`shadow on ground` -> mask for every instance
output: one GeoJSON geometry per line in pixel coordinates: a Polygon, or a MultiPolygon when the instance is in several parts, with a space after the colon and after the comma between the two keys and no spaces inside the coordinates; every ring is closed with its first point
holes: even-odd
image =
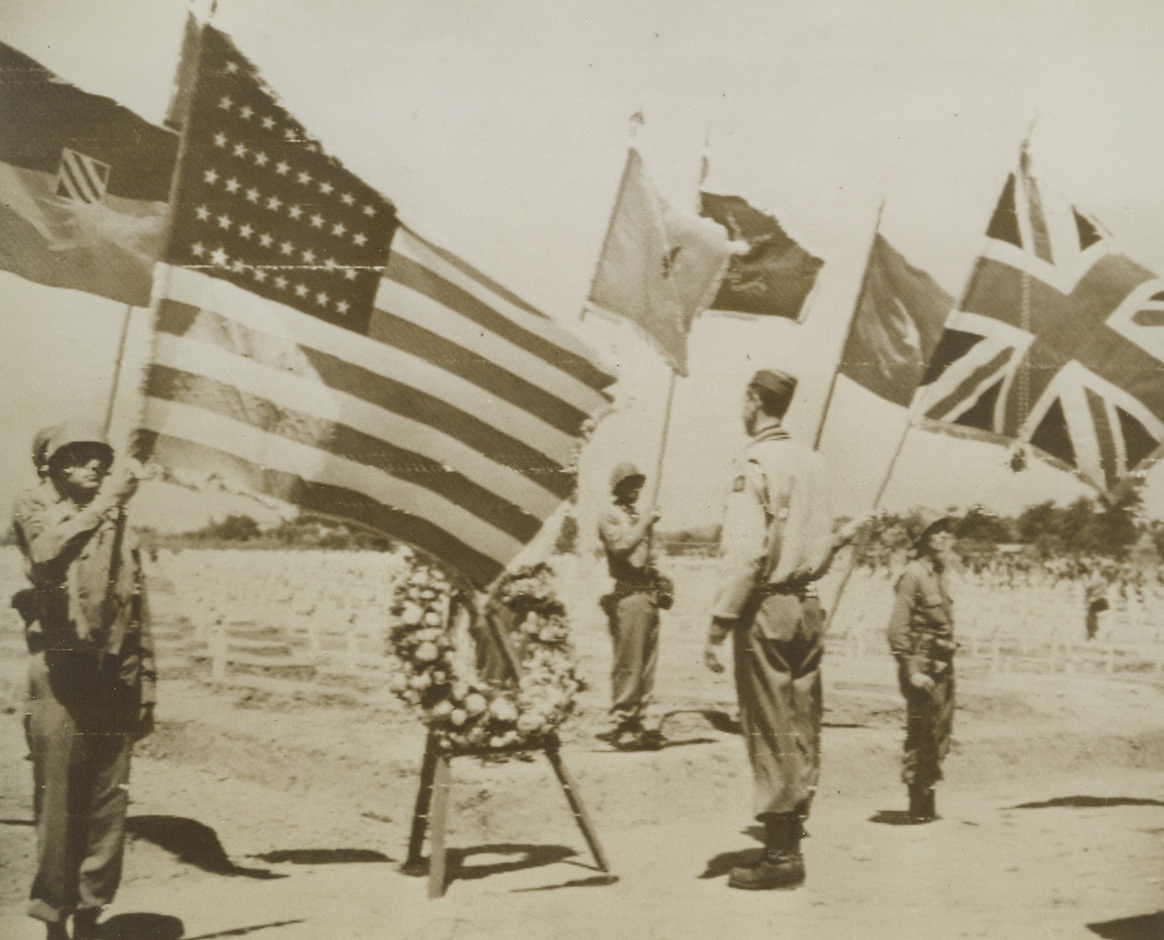
{"type": "MultiPolygon", "coordinates": [[[[222,940],[229,938],[246,936],[250,934],[291,925],[304,923],[305,919],[297,919],[256,924],[203,934],[191,937],[186,937],[182,940],[222,940]]],[[[148,940],[143,937],[139,940],[148,940]]]]}
{"type": "Polygon", "coordinates": [[[561,862],[578,854],[574,849],[560,845],[537,845],[506,843],[475,846],[470,848],[448,850],[448,860],[450,880],[475,880],[499,874],[537,868],[561,862]],[[512,861],[493,861],[481,864],[469,864],[468,860],[477,855],[491,855],[512,856],[512,861]]]}
{"type": "Polygon", "coordinates": [[[695,713],[701,715],[713,729],[722,733],[737,735],[742,733],[740,722],[722,710],[705,709],[695,711],[695,713]]]}
{"type": "Polygon", "coordinates": [[[896,826],[905,826],[914,825],[907,810],[880,810],[870,817],[868,821],[873,823],[896,826]]]}
{"type": "Polygon", "coordinates": [[[146,840],[175,855],[179,861],[191,865],[209,873],[258,879],[271,879],[287,877],[264,869],[243,867],[231,862],[213,829],[193,819],[161,815],[131,816],[127,822],[128,833],[133,837],[146,840]]]}
{"type": "Polygon", "coordinates": [[[711,858],[707,863],[704,871],[698,877],[702,879],[711,879],[728,875],[736,867],[752,867],[758,862],[763,852],[762,847],[721,853],[711,858]]]}
{"type": "Polygon", "coordinates": [[[152,913],[135,913],[117,914],[98,925],[98,937],[102,940],[180,940],[186,931],[183,922],[178,918],[172,916],[152,913]]]}
{"type": "Polygon", "coordinates": [[[1156,799],[1124,797],[1067,796],[1039,802],[1030,802],[1008,807],[1006,809],[1032,809],[1062,807],[1077,808],[1107,808],[1119,806],[1164,806],[1164,802],[1156,799]]]}
{"type": "Polygon", "coordinates": [[[1105,940],[1158,940],[1164,936],[1164,910],[1154,913],[1118,919],[1100,923],[1086,924],[1088,929],[1105,940]]]}
{"type": "Polygon", "coordinates": [[[765,837],[764,827],[760,825],[752,825],[741,832],[760,844],[761,848],[752,848],[717,854],[707,862],[704,872],[699,875],[699,879],[710,879],[719,877],[729,874],[734,867],[749,867],[758,862],[762,854],[765,837]]]}
{"type": "Polygon", "coordinates": [[[599,887],[608,886],[618,883],[619,877],[612,874],[603,874],[587,878],[570,880],[560,884],[540,886],[536,887],[515,889],[512,893],[519,893],[540,892],[556,890],[563,888],[586,887],[599,887]]]}
{"type": "MultiPolygon", "coordinates": [[[[532,869],[562,862],[577,855],[576,850],[560,845],[539,845],[508,843],[496,843],[463,848],[449,848],[446,855],[448,880],[476,880],[498,874],[532,869]],[[466,860],[479,855],[510,856],[512,860],[468,865],[466,860]]],[[[404,874],[417,877],[428,875],[430,858],[423,858],[417,863],[405,863],[398,869],[404,874]]]]}
{"type": "Polygon", "coordinates": [[[395,861],[390,857],[377,851],[364,849],[295,849],[291,850],[278,850],[253,856],[263,861],[274,864],[285,863],[300,865],[318,865],[364,863],[383,863],[395,861]]]}

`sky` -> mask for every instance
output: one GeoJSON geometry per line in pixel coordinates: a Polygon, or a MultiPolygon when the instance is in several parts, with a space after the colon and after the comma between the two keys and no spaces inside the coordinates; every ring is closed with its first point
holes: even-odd
{"type": "MultiPolygon", "coordinates": [[[[964,287],[995,200],[1028,132],[1037,174],[1100,220],[1131,257],[1164,273],[1164,98],[1156,94],[1164,5],[1157,2],[1014,0],[790,3],[782,0],[494,0],[348,0],[340,5],[296,0],[219,0],[212,20],[254,61],[290,111],[347,166],[394,201],[404,222],[583,334],[618,368],[622,411],[602,424],[583,460],[583,501],[601,499],[610,465],[629,457],[657,480],[664,425],[667,429],[659,502],[666,528],[713,523],[721,512],[732,456],[745,441],[739,415],[743,385],[757,367],[784,368],[801,383],[788,423],[795,434],[814,440],[882,202],[881,233],[956,297],[964,287]],[[621,325],[581,316],[638,111],[646,117],[634,140],[660,190],[675,205],[695,205],[701,156],[709,155],[708,190],[736,194],[777,217],[792,237],[827,262],[800,324],[705,315],[692,328],[689,377],[676,379],[669,423],[663,421],[671,378],[652,351],[621,325]]],[[[125,308],[99,298],[42,288],[0,272],[0,391],[7,406],[0,418],[0,501],[6,504],[32,478],[27,443],[37,428],[72,413],[104,415],[125,308]]],[[[187,5],[177,0],[8,0],[0,9],[0,38],[84,89],[115,98],[148,119],[160,122],[169,99],[187,5]]],[[[1009,471],[1004,449],[911,430],[883,498],[888,507],[984,505],[1004,513],[1047,499],[1066,501],[1089,492],[1070,477],[1034,461],[1022,474],[1009,471]]],[[[905,429],[904,414],[842,379],[837,383],[821,447],[838,512],[854,513],[870,507],[905,429]]],[[[224,504],[163,487],[138,499],[152,513],[178,526],[224,504]]],[[[1150,475],[1147,509],[1164,519],[1163,468],[1150,475]]],[[[145,347],[146,313],[131,316],[129,361],[145,347]]],[[[122,382],[115,433],[130,422],[131,377],[122,382]]]]}

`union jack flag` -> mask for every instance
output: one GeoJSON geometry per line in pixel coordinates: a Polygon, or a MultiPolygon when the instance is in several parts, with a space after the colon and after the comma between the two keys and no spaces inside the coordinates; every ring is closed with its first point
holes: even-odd
{"type": "Polygon", "coordinates": [[[1137,471],[1142,472],[1163,448],[1164,433],[1164,282],[1119,251],[1102,227],[1060,195],[1039,187],[1024,149],[1019,171],[1009,176],[988,227],[986,243],[958,310],[951,316],[921,382],[919,408],[928,427],[1002,442],[1022,442],[1113,498],[1137,471]]]}

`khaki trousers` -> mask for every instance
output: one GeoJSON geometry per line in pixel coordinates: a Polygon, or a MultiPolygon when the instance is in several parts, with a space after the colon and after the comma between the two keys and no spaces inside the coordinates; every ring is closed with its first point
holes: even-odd
{"type": "Polygon", "coordinates": [[[29,915],[53,924],[79,909],[99,909],[112,901],[121,879],[125,835],[130,759],[139,698],[138,690],[119,682],[120,660],[109,655],[100,663],[95,655],[50,650],[33,655],[30,662],[28,735],[34,774],[34,812],[38,844],[37,869],[30,894],[29,915]]]}
{"type": "Polygon", "coordinates": [[[776,813],[794,813],[806,818],[819,780],[820,762],[820,733],[823,704],[820,666],[823,654],[823,614],[817,598],[792,595],[770,595],[747,609],[734,631],[734,665],[742,729],[753,774],[753,812],[758,817],[776,813]]]}
{"type": "Polygon", "coordinates": [[[935,687],[929,691],[914,688],[909,681],[909,667],[899,662],[899,684],[906,703],[906,734],[903,751],[902,780],[909,788],[928,789],[942,778],[941,764],[949,750],[952,736],[956,687],[953,664],[935,679],[935,687]]]}
{"type": "Polygon", "coordinates": [[[606,606],[613,645],[613,661],[611,677],[612,693],[612,713],[618,726],[641,727],[650,707],[655,681],[658,647],[659,613],[654,593],[649,590],[620,596],[612,596],[606,606]]]}

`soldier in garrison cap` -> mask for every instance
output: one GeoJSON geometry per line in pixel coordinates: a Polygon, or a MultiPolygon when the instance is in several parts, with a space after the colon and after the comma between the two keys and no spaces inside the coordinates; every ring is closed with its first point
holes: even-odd
{"type": "Polygon", "coordinates": [[[67,919],[72,915],[74,940],[96,938],[99,911],[112,900],[120,881],[124,849],[130,755],[133,741],[152,730],[155,678],[154,657],[139,551],[121,516],[138,483],[141,467],[131,460],[110,475],[114,453],[100,428],[87,422],[69,421],[55,427],[33,450],[43,449],[44,481],[20,496],[12,520],[31,586],[31,606],[26,620],[30,655],[27,733],[33,761],[35,818],[37,833],[37,870],[30,893],[29,915],[45,922],[49,940],[68,938],[67,919]]]}
{"type": "Polygon", "coordinates": [[[721,538],[719,579],[704,656],[707,667],[716,673],[725,671],[717,650],[729,634],[733,637],[735,678],[742,729],[753,774],[753,811],[765,829],[765,850],[755,865],[733,869],[728,884],[737,889],[794,888],[806,879],[800,841],[818,781],[822,703],[821,676],[824,618],[813,584],[826,570],[836,550],[856,534],[856,520],[834,534],[819,455],[789,437],[781,424],[797,385],[794,376],[764,369],[754,375],[744,394],[743,421],[751,440],[735,463],[721,538]]]}
{"type": "Polygon", "coordinates": [[[662,745],[662,733],[649,714],[657,663],[660,598],[660,579],[651,562],[650,540],[660,512],[639,513],[638,503],[646,478],[632,463],[624,462],[614,468],[611,478],[611,504],[599,520],[599,534],[606,553],[609,573],[614,582],[614,590],[601,599],[613,642],[611,728],[598,736],[624,750],[654,749],[662,745]]]}
{"type": "Polygon", "coordinates": [[[908,563],[895,586],[895,601],[888,627],[889,644],[898,666],[899,685],[906,702],[907,717],[902,770],[902,778],[909,791],[909,821],[920,824],[937,819],[934,784],[942,778],[941,763],[949,750],[955,705],[954,654],[955,650],[953,608],[947,585],[946,570],[954,542],[949,516],[926,510],[908,527],[916,558],[908,563]]]}

